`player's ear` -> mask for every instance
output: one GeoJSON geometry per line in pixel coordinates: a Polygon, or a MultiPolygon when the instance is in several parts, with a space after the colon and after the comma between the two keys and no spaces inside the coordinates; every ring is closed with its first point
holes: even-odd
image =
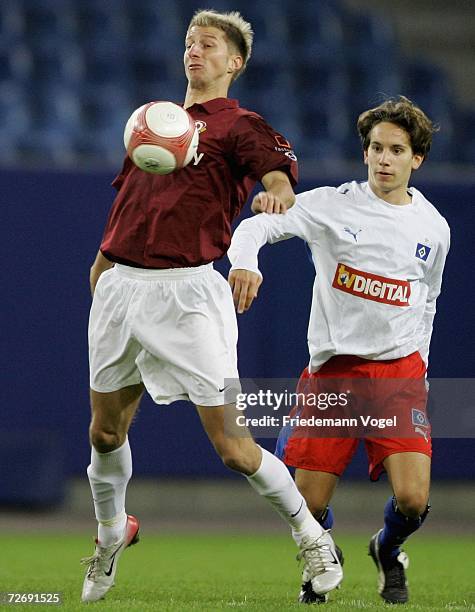
{"type": "Polygon", "coordinates": [[[368,165],[368,150],[366,149],[364,149],[364,164],[367,165],[368,165]]]}
{"type": "Polygon", "coordinates": [[[424,156],[420,154],[414,154],[412,160],[412,170],[417,170],[421,165],[424,159],[424,156]]]}
{"type": "Polygon", "coordinates": [[[243,58],[239,55],[231,55],[229,59],[228,67],[228,71],[233,73],[238,71],[242,68],[243,62],[243,58]]]}

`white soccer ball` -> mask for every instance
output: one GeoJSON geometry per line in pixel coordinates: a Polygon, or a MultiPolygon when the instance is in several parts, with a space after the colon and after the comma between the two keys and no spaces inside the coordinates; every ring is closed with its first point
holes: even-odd
{"type": "Polygon", "coordinates": [[[162,101],[154,101],[146,104],[135,110],[127,121],[124,132],[124,144],[130,158],[141,169],[150,173],[164,175],[185,167],[193,158],[198,146],[199,136],[194,120],[186,110],[174,103],[162,101]]]}

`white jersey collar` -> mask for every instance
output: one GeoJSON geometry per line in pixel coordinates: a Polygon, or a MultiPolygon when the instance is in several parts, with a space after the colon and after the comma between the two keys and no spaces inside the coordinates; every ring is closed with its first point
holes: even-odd
{"type": "Polygon", "coordinates": [[[362,184],[363,189],[368,197],[373,200],[399,213],[411,211],[418,205],[418,194],[417,190],[412,187],[408,187],[407,191],[411,194],[412,200],[410,203],[399,205],[392,204],[378,197],[373,191],[367,181],[362,184]]]}

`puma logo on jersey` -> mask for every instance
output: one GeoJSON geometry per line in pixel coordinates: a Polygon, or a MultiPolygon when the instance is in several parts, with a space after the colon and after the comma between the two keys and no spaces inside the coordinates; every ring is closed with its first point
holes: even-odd
{"type": "Polygon", "coordinates": [[[415,434],[416,433],[420,433],[423,437],[425,440],[427,444],[428,442],[428,432],[420,428],[421,427],[416,426],[414,429],[415,434]]]}
{"type": "Polygon", "coordinates": [[[357,236],[361,231],[362,233],[362,229],[357,230],[359,231],[354,232],[348,227],[344,227],[344,231],[351,235],[354,239],[356,243],[358,241],[357,236]]]}
{"type": "Polygon", "coordinates": [[[361,298],[379,302],[396,306],[404,307],[409,305],[410,289],[410,283],[406,280],[392,279],[352,268],[346,264],[338,263],[332,285],[334,288],[361,298]]]}

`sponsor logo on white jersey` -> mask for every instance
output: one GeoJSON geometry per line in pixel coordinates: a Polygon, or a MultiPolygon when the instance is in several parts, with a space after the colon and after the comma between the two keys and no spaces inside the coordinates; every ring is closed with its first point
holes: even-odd
{"type": "Polygon", "coordinates": [[[409,305],[410,289],[410,284],[408,280],[393,279],[386,277],[355,269],[345,264],[338,263],[332,285],[334,288],[361,298],[401,307],[405,307],[409,305]]]}

